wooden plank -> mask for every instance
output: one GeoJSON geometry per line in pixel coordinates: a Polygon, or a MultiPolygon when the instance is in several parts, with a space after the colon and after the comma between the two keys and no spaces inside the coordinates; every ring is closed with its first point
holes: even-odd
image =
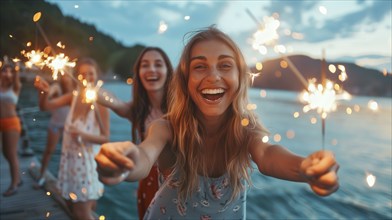
{"type": "MultiPolygon", "coordinates": [[[[38,172],[39,167],[39,163],[36,157],[32,156],[33,157],[19,157],[20,170],[22,174],[23,185],[19,187],[18,191],[15,195],[8,197],[3,197],[1,194],[0,205],[0,219],[5,220],[32,219],[65,219],[63,220],[71,219],[69,214],[64,208],[55,198],[57,195],[53,193],[49,196],[46,194],[48,188],[53,188],[55,183],[53,179],[46,184],[46,188],[37,190],[33,188],[33,183],[35,182],[33,174],[38,172]],[[35,163],[35,166],[30,166],[35,163]]],[[[0,172],[1,176],[0,181],[0,189],[1,193],[7,189],[11,181],[9,167],[10,166],[2,154],[0,160],[0,172]]],[[[52,176],[49,173],[48,176],[52,176]]]]}

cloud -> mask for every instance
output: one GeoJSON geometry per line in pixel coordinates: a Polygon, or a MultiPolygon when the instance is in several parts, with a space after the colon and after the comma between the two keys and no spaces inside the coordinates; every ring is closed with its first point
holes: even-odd
{"type": "MultiPolygon", "coordinates": [[[[371,26],[384,20],[387,16],[391,14],[391,2],[387,1],[378,1],[369,1],[345,2],[352,5],[351,7],[358,9],[339,16],[324,20],[319,20],[320,15],[309,15],[310,11],[316,12],[316,7],[320,5],[323,2],[282,1],[273,1],[270,6],[265,7],[270,13],[277,12],[279,13],[282,19],[282,24],[287,23],[287,27],[289,27],[293,30],[305,34],[305,41],[312,42],[320,42],[337,38],[348,38],[354,36],[362,27],[368,27],[368,32],[372,32],[371,26]]],[[[293,40],[289,38],[284,38],[286,44],[293,40]]],[[[344,8],[345,1],[339,5],[344,8]]],[[[329,2],[325,2],[327,5],[329,2]]]]}
{"type": "MultiPolygon", "coordinates": [[[[318,35],[322,37],[309,38],[310,41],[321,40],[325,40],[329,38],[340,37],[350,37],[361,29],[361,26],[366,27],[376,24],[382,21],[387,15],[391,13],[391,3],[384,1],[375,1],[370,5],[368,5],[362,8],[362,10],[350,13],[340,17],[330,20],[322,27],[323,33],[329,33],[324,35],[318,35]]],[[[372,32],[372,29],[368,29],[368,32],[372,32]]]]}
{"type": "Polygon", "coordinates": [[[258,60],[265,57],[252,50],[251,46],[247,41],[257,29],[257,25],[245,10],[249,9],[256,19],[262,21],[264,16],[270,16],[274,13],[279,13],[280,26],[279,33],[280,38],[278,43],[293,48],[297,52],[318,56],[322,48],[328,48],[328,55],[332,57],[369,54],[377,54],[390,55],[391,43],[386,41],[391,38],[391,3],[387,1],[370,0],[362,1],[331,1],[327,0],[319,1],[284,1],[280,0],[262,1],[128,1],[64,1],[46,0],[59,5],[64,14],[73,16],[84,22],[95,25],[98,30],[110,36],[127,46],[138,44],[162,47],[169,55],[175,64],[185,42],[184,35],[189,32],[215,24],[223,31],[231,36],[243,51],[248,60],[258,60]],[[301,40],[295,40],[289,35],[282,33],[288,30],[299,33],[305,37],[301,40]],[[162,34],[157,33],[160,21],[164,21],[168,26],[167,31],[162,34]],[[325,6],[328,10],[328,14],[321,14],[318,6],[325,6]],[[183,16],[190,16],[190,20],[185,20],[183,16]],[[78,9],[74,8],[75,4],[79,5],[78,9]],[[369,46],[369,42],[373,43],[369,46]]]}

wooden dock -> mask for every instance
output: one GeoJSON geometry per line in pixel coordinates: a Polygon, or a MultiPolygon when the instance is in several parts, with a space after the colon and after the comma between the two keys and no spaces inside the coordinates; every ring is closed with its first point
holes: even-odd
{"type": "MultiPolygon", "coordinates": [[[[63,203],[61,198],[59,198],[55,191],[55,179],[51,178],[49,173],[46,175],[49,179],[45,185],[45,188],[37,190],[33,188],[33,184],[38,173],[39,165],[40,164],[35,156],[25,157],[19,156],[20,171],[22,175],[23,185],[18,188],[18,192],[14,195],[9,197],[4,197],[0,194],[0,220],[23,220],[30,219],[28,220],[48,219],[69,220],[71,218],[63,203]]],[[[0,170],[1,177],[0,180],[0,192],[3,193],[8,187],[11,181],[9,166],[9,164],[1,153],[0,162],[1,163],[0,170]]]]}

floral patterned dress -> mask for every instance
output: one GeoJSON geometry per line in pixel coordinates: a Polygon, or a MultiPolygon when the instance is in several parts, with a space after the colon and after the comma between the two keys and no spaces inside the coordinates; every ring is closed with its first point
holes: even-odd
{"type": "MultiPolygon", "coordinates": [[[[211,178],[199,176],[199,186],[196,192],[184,202],[179,202],[177,197],[178,193],[178,187],[176,175],[167,178],[156,194],[148,209],[144,219],[201,219],[205,220],[210,219],[246,219],[246,190],[242,191],[239,196],[231,201],[229,201],[232,194],[232,189],[229,184],[229,179],[227,174],[217,178],[211,178]]],[[[160,180],[162,180],[162,174],[160,174],[160,180]]]]}
{"type": "Polygon", "coordinates": [[[74,96],[70,111],[67,118],[63,136],[62,151],[58,176],[58,186],[61,192],[62,197],[73,202],[85,202],[91,200],[97,200],[102,196],[104,189],[104,185],[99,181],[96,169],[95,155],[99,152],[100,145],[78,140],[78,138],[73,138],[67,130],[71,123],[79,129],[91,134],[99,134],[100,132],[98,122],[97,122],[94,110],[89,111],[85,119],[77,118],[72,122],[76,99],[78,99],[74,96]]]}

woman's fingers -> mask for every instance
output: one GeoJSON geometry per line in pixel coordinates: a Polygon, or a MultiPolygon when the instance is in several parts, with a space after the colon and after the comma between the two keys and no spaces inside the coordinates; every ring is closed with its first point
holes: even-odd
{"type": "Polygon", "coordinates": [[[309,179],[309,184],[316,186],[320,188],[329,189],[327,188],[332,188],[339,184],[338,181],[339,180],[336,172],[335,171],[331,171],[319,177],[316,177],[309,179]]]}
{"type": "Polygon", "coordinates": [[[112,185],[117,184],[125,180],[128,175],[129,175],[129,171],[126,171],[124,172],[119,175],[115,177],[109,177],[100,175],[99,178],[99,180],[103,183],[107,185],[112,185]]]}
{"type": "Polygon", "coordinates": [[[312,154],[301,163],[301,169],[303,173],[311,187],[312,190],[317,194],[321,196],[326,196],[336,191],[339,187],[337,172],[339,168],[339,164],[336,161],[334,156],[332,152],[326,151],[319,151],[312,154]]]}
{"type": "Polygon", "coordinates": [[[309,177],[320,176],[328,172],[333,169],[337,170],[335,166],[339,167],[338,166],[335,159],[334,155],[331,152],[327,151],[319,151],[315,153],[306,158],[301,165],[301,170],[303,170],[305,175],[309,177]]]}
{"type": "Polygon", "coordinates": [[[107,143],[102,145],[100,152],[96,155],[95,159],[97,163],[97,170],[99,174],[103,176],[107,176],[111,177],[120,175],[125,170],[130,170],[133,168],[134,164],[133,160],[128,157],[128,153],[130,155],[135,147],[131,142],[120,142],[118,143],[107,143]]]}
{"type": "Polygon", "coordinates": [[[95,158],[95,159],[97,163],[97,170],[100,175],[105,176],[111,177],[112,176],[117,176],[122,172],[122,168],[112,161],[112,160],[105,156],[101,154],[98,154],[95,158]]]}
{"type": "Polygon", "coordinates": [[[330,188],[323,188],[316,185],[311,185],[311,188],[317,195],[322,196],[327,196],[337,191],[339,187],[339,185],[337,184],[330,188]]]}

